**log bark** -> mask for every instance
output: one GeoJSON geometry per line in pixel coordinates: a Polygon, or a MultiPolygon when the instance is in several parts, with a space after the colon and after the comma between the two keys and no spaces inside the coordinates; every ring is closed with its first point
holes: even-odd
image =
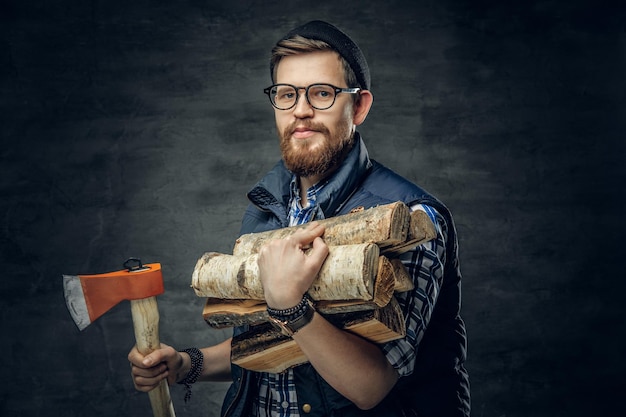
{"type": "MultiPolygon", "coordinates": [[[[254,300],[229,300],[208,298],[203,310],[203,317],[207,324],[212,327],[218,329],[248,325],[257,325],[264,322],[268,322],[267,306],[265,302],[254,300]]],[[[354,300],[337,300],[335,301],[319,301],[315,303],[316,310],[322,314],[327,315],[331,315],[351,313],[372,310],[380,307],[372,301],[354,300]]]]}
{"type": "MultiPolygon", "coordinates": [[[[231,362],[244,368],[260,372],[281,373],[290,368],[307,362],[307,358],[294,340],[281,334],[268,323],[252,327],[249,331],[233,337],[231,349],[231,362]]],[[[393,299],[387,306],[368,311],[334,315],[324,315],[324,317],[337,327],[350,331],[374,343],[385,343],[405,336],[404,318],[397,302],[393,299]]]]}
{"type": "MultiPolygon", "coordinates": [[[[369,243],[355,245],[346,245],[329,247],[329,254],[308,293],[313,300],[329,300],[352,299],[370,300],[374,299],[376,278],[378,272],[379,250],[377,245],[369,243]]],[[[264,300],[264,294],[259,275],[257,261],[258,253],[247,256],[236,256],[210,252],[203,255],[198,261],[194,269],[192,277],[192,286],[198,296],[211,298],[264,300]]],[[[384,281],[380,285],[387,285],[384,281]]]]}
{"type": "Polygon", "coordinates": [[[265,302],[257,300],[228,300],[211,298],[207,298],[203,311],[203,318],[209,326],[219,329],[238,326],[259,324],[268,321],[267,306],[265,302]]]}
{"type": "MultiPolygon", "coordinates": [[[[375,243],[379,245],[390,247],[394,245],[398,245],[406,241],[409,233],[410,215],[408,207],[402,201],[380,206],[318,221],[325,226],[324,240],[328,246],[335,246],[365,243],[375,243]]],[[[263,244],[269,240],[285,238],[307,225],[299,225],[265,232],[246,234],[239,237],[236,242],[233,251],[233,255],[246,256],[257,252],[263,244]]]]}
{"type": "Polygon", "coordinates": [[[268,323],[264,323],[253,327],[248,331],[237,336],[233,337],[231,348],[231,363],[235,364],[246,369],[259,372],[280,373],[293,367],[307,362],[307,358],[294,340],[282,334],[274,328],[268,323]]]}

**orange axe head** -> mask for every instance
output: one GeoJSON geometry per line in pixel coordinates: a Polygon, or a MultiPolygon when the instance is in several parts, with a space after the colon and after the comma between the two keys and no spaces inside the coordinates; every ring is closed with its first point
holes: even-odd
{"type": "Polygon", "coordinates": [[[80,330],[84,329],[102,315],[123,300],[138,300],[162,294],[164,290],[161,265],[157,263],[142,265],[140,260],[132,258],[124,263],[124,270],[94,275],[63,275],[64,293],[68,309],[75,323],[80,330]],[[130,266],[131,262],[135,262],[138,264],[130,266]]]}

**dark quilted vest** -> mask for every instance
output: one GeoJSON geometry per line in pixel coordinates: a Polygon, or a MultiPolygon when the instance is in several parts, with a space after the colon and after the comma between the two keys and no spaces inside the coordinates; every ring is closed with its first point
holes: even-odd
{"type": "MultiPolygon", "coordinates": [[[[462,417],[469,416],[470,404],[469,381],[464,365],[466,354],[466,336],[464,324],[459,315],[461,293],[461,275],[459,270],[456,231],[449,210],[438,200],[419,187],[376,162],[369,160],[364,144],[358,139],[357,144],[339,170],[330,178],[329,183],[323,190],[327,196],[318,197],[321,206],[316,218],[325,218],[347,213],[355,207],[368,208],[401,200],[408,205],[419,203],[430,205],[442,214],[448,224],[447,253],[443,284],[427,330],[419,346],[413,374],[400,379],[390,394],[374,409],[366,411],[360,410],[326,383],[308,363],[294,369],[299,405],[310,404],[311,410],[306,416],[379,416],[462,417]]],[[[290,174],[280,162],[249,194],[251,202],[243,219],[241,234],[275,229],[287,226],[290,174]]],[[[249,416],[249,407],[255,395],[256,374],[233,365],[233,383],[225,398],[222,416],[249,416]]],[[[246,328],[237,328],[235,334],[242,332],[246,328]]]]}

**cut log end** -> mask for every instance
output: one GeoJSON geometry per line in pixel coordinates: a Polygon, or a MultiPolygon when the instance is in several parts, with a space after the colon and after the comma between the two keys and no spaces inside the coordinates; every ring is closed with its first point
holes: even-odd
{"type": "Polygon", "coordinates": [[[410,291],[414,289],[414,284],[405,266],[399,258],[391,258],[390,262],[392,266],[394,278],[394,291],[395,293],[410,291]]]}
{"type": "Polygon", "coordinates": [[[397,257],[437,237],[435,226],[426,213],[420,210],[416,210],[410,213],[409,231],[406,241],[397,244],[381,246],[381,253],[390,258],[397,257]]]}

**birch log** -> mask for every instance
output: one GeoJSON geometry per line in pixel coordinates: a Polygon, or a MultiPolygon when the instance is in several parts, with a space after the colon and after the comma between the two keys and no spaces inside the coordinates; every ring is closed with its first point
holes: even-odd
{"type": "MultiPolygon", "coordinates": [[[[384,306],[391,300],[393,293],[403,292],[412,290],[414,286],[405,267],[399,259],[389,259],[380,255],[378,270],[374,288],[374,298],[368,301],[362,300],[318,300],[315,305],[318,312],[327,315],[332,315],[371,310],[384,306]]],[[[207,298],[203,311],[203,318],[211,327],[219,329],[244,325],[254,325],[268,321],[265,302],[260,300],[207,298]]]]}
{"type": "MultiPolygon", "coordinates": [[[[365,243],[374,243],[385,246],[399,245],[406,241],[409,233],[410,215],[408,207],[402,201],[376,207],[318,221],[325,226],[324,240],[327,245],[332,246],[347,245],[365,243]]],[[[300,225],[265,232],[245,234],[238,238],[233,249],[233,255],[249,255],[258,252],[261,246],[269,240],[285,238],[307,225],[300,225]]]]}
{"type": "MultiPolygon", "coordinates": [[[[253,327],[248,331],[234,337],[231,346],[231,362],[244,368],[255,371],[262,372],[280,373],[290,368],[308,362],[306,357],[293,339],[283,335],[268,323],[253,327]]],[[[404,319],[397,301],[393,299],[387,306],[368,311],[328,316],[323,316],[337,327],[350,331],[374,343],[383,343],[404,337],[406,333],[404,319]]]]}
{"type": "MultiPolygon", "coordinates": [[[[308,293],[313,300],[332,300],[351,299],[372,300],[374,296],[375,286],[379,260],[379,249],[377,245],[369,243],[364,244],[335,246],[329,247],[329,253],[308,293]]],[[[192,275],[192,286],[197,296],[226,299],[237,299],[264,300],[264,294],[259,275],[257,262],[258,254],[253,254],[246,256],[237,256],[210,252],[203,255],[197,262],[192,275]]]]}

